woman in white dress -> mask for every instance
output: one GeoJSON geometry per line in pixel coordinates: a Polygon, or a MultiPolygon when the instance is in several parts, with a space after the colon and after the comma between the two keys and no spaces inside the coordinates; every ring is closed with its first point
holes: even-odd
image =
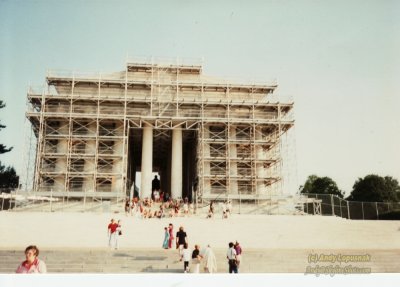
{"type": "Polygon", "coordinates": [[[217,264],[216,257],[213,251],[210,246],[209,244],[203,252],[203,256],[205,264],[204,269],[205,272],[208,273],[216,273],[217,271],[217,264]]]}

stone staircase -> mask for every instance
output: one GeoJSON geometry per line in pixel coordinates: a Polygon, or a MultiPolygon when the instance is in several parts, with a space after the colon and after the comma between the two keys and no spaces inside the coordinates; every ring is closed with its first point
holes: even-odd
{"type": "MultiPolygon", "coordinates": [[[[161,249],[134,249],[120,250],[98,249],[88,250],[84,249],[58,250],[41,250],[40,258],[45,261],[49,273],[112,273],[116,274],[127,273],[183,273],[183,262],[179,262],[178,250],[167,250],[161,249]]],[[[239,269],[239,273],[304,273],[309,264],[307,258],[310,253],[327,254],[335,253],[348,254],[371,254],[372,261],[368,262],[357,262],[357,267],[369,267],[373,273],[390,272],[399,272],[400,268],[395,259],[400,255],[399,250],[339,250],[275,249],[248,249],[243,255],[243,261],[239,269]]],[[[0,250],[0,273],[14,273],[19,264],[24,260],[23,250],[0,250]]],[[[218,267],[218,273],[227,273],[226,250],[218,249],[215,251],[218,267]]],[[[203,273],[202,267],[199,272],[203,273]]]]}
{"type": "Polygon", "coordinates": [[[60,212],[58,211],[67,212],[113,212],[117,211],[122,212],[123,210],[123,203],[119,202],[119,203],[107,201],[88,201],[84,203],[81,201],[58,201],[56,202],[35,202],[37,203],[30,202],[30,204],[17,206],[18,207],[12,211],[25,212],[25,211],[40,212],[60,212]]]}
{"type": "MultiPolygon", "coordinates": [[[[242,202],[239,207],[239,203],[237,200],[234,202],[233,209],[232,213],[237,214],[243,214],[266,215],[307,215],[302,210],[302,206],[304,199],[304,197],[300,195],[287,195],[283,196],[275,196],[270,198],[266,198],[260,199],[258,204],[254,203],[250,203],[242,202]]],[[[209,201],[204,201],[201,208],[198,209],[201,213],[206,214],[208,211],[209,201]]],[[[221,213],[220,208],[217,203],[215,206],[216,213],[221,213]]]]}
{"type": "MultiPolygon", "coordinates": [[[[46,264],[48,273],[183,273],[183,262],[179,261],[178,251],[176,249],[166,250],[160,248],[159,250],[140,249],[134,250],[112,250],[108,249],[86,250],[46,250],[40,251],[40,257],[46,264]]],[[[240,269],[240,273],[259,272],[303,272],[304,263],[306,255],[301,255],[295,265],[283,263],[281,254],[273,255],[269,252],[261,253],[255,250],[248,250],[244,256],[242,265],[240,269]]],[[[7,250],[0,250],[0,273],[14,273],[19,264],[24,260],[24,256],[23,251],[7,250]]],[[[214,250],[217,258],[218,268],[218,273],[227,273],[226,250],[214,250]]]]}

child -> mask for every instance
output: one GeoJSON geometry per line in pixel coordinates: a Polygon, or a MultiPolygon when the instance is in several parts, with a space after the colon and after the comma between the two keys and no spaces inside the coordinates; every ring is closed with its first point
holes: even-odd
{"type": "Polygon", "coordinates": [[[184,260],[184,273],[190,272],[189,271],[189,262],[191,259],[191,253],[189,249],[188,248],[188,244],[186,243],[185,242],[184,247],[181,257],[180,261],[184,260]]]}

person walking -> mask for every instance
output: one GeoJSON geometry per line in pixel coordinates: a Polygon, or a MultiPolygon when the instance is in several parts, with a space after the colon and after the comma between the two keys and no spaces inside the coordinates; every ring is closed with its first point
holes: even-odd
{"type": "Polygon", "coordinates": [[[174,232],[173,229],[173,225],[174,224],[170,223],[168,228],[169,230],[169,237],[168,248],[172,248],[172,243],[174,239],[173,232],[174,232]]]}
{"type": "Polygon", "coordinates": [[[214,208],[213,201],[211,201],[210,204],[208,213],[207,218],[213,218],[214,214],[214,208]]]}
{"type": "MultiPolygon", "coordinates": [[[[192,273],[200,273],[200,264],[202,257],[200,254],[200,247],[199,245],[195,245],[195,248],[192,253],[192,267],[193,265],[192,271],[193,269],[192,273]]],[[[187,246],[187,243],[186,244],[187,246]]]]}
{"type": "Polygon", "coordinates": [[[179,230],[176,235],[176,246],[177,250],[179,247],[179,253],[181,256],[183,248],[185,243],[189,243],[187,241],[187,235],[182,225],[179,229],[179,230]]]}
{"type": "Polygon", "coordinates": [[[231,241],[229,244],[229,248],[227,252],[227,256],[229,268],[229,273],[238,273],[238,271],[236,263],[236,252],[234,248],[234,245],[231,241]]]}
{"type": "Polygon", "coordinates": [[[185,242],[184,247],[181,257],[180,261],[183,261],[184,263],[184,273],[188,273],[189,271],[189,262],[191,258],[191,252],[188,248],[188,243],[187,245],[185,242]]]}
{"type": "Polygon", "coordinates": [[[16,273],[46,273],[47,271],[46,265],[43,261],[38,258],[39,253],[39,249],[34,245],[31,245],[25,248],[25,258],[26,260],[21,263],[16,270],[16,273]]]}
{"type": "Polygon", "coordinates": [[[205,262],[204,271],[207,273],[216,273],[217,271],[217,264],[216,257],[213,251],[210,246],[209,244],[204,251],[202,253],[202,257],[203,257],[205,262]]]}
{"type": "Polygon", "coordinates": [[[162,247],[165,249],[168,249],[169,248],[169,244],[170,234],[167,226],[166,228],[165,226],[164,231],[165,231],[164,234],[164,239],[162,247]]]}
{"type": "Polygon", "coordinates": [[[108,226],[108,227],[109,247],[111,248],[118,249],[118,236],[117,232],[118,224],[114,219],[111,219],[111,223],[108,226]]]}

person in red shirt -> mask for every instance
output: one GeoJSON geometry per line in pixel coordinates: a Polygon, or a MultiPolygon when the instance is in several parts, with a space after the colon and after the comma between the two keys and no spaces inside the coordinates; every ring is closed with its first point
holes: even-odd
{"type": "Polygon", "coordinates": [[[108,226],[109,245],[110,248],[115,247],[113,248],[118,249],[118,238],[117,229],[119,226],[117,222],[113,219],[111,219],[111,223],[108,226]]]}

